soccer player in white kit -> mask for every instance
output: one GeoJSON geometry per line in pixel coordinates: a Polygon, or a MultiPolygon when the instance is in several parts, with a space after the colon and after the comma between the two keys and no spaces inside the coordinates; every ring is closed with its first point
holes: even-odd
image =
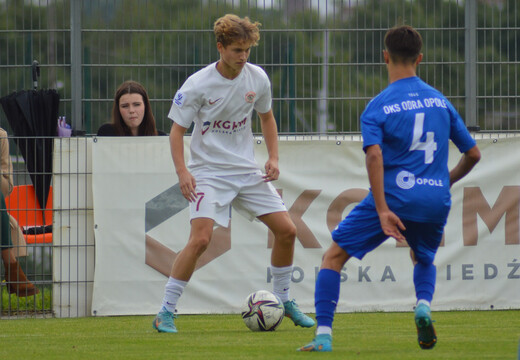
{"type": "Polygon", "coordinates": [[[226,228],[229,224],[231,207],[252,220],[257,218],[269,227],[275,237],[271,257],[271,271],[273,278],[273,291],[284,303],[285,313],[295,324],[304,327],[314,327],[314,320],[302,313],[294,300],[290,300],[289,295],[296,229],[281,198],[271,183],[279,178],[277,126],[271,107],[271,88],[269,79],[263,69],[247,62],[251,47],[257,45],[259,38],[259,23],[228,14],[215,21],[214,28],[220,59],[190,76],[176,93],[168,116],[173,122],[170,134],[171,151],[182,194],[190,203],[191,231],[187,245],[176,257],[167,283],[161,308],[153,323],[153,327],[160,332],[175,333],[174,314],[177,302],[194,271],[197,260],[208,247],[215,223],[226,228]],[[254,109],[260,118],[262,131],[268,151],[268,159],[265,165],[265,175],[261,171],[254,158],[253,140],[251,120],[254,109]],[[185,132],[194,122],[188,167],[185,163],[183,139],[185,132]]]}

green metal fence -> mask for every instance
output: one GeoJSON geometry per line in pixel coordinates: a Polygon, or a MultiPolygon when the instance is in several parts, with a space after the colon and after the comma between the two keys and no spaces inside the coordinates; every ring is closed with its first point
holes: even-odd
{"type": "MultiPolygon", "coordinates": [[[[273,107],[281,133],[331,134],[359,132],[359,116],[369,99],[386,86],[387,80],[381,53],[383,35],[388,28],[403,23],[417,27],[424,39],[424,59],[418,74],[449,97],[471,128],[478,127],[483,131],[519,131],[518,108],[520,57],[520,4],[513,0],[276,0],[43,0],[23,1],[3,0],[0,4],[0,96],[16,90],[32,88],[31,65],[34,59],[40,63],[41,71],[38,87],[58,89],[61,97],[61,114],[79,130],[94,134],[101,123],[109,121],[113,95],[118,85],[128,78],[140,81],[148,89],[159,128],[168,132],[170,125],[167,115],[173,95],[191,73],[218,59],[212,29],[213,23],[218,17],[230,12],[262,22],[262,37],[258,46],[252,50],[250,61],[263,66],[271,77],[274,98],[273,107]]],[[[3,113],[0,113],[0,125],[8,128],[3,113]]],[[[260,131],[256,122],[254,130],[260,131]]]]}

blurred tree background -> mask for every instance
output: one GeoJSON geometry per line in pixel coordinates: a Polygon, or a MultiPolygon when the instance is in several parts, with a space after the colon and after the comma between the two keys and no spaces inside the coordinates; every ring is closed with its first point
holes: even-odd
{"type": "MultiPolygon", "coordinates": [[[[367,102],[388,84],[382,57],[383,37],[388,28],[398,24],[410,24],[420,31],[424,40],[424,60],[419,69],[419,76],[446,94],[463,116],[465,109],[465,1],[457,0],[213,0],[93,0],[81,2],[81,70],[82,118],[79,122],[87,134],[95,133],[102,123],[109,122],[113,95],[119,84],[129,78],[143,83],[148,90],[159,129],[168,132],[171,124],[167,116],[173,95],[191,73],[218,59],[212,28],[214,20],[227,13],[234,13],[262,23],[260,44],[252,50],[250,61],[264,67],[272,81],[273,107],[281,133],[343,133],[360,132],[359,117],[367,102]]],[[[0,96],[32,87],[30,65],[35,58],[41,65],[40,88],[57,88],[61,96],[60,111],[71,122],[71,0],[1,0],[0,5],[0,91],[0,96]]],[[[475,0],[477,8],[477,70],[478,122],[484,131],[520,130],[518,111],[520,39],[519,32],[520,6],[516,0],[475,0]]],[[[9,129],[5,116],[0,113],[0,125],[9,129]]],[[[257,119],[252,128],[257,134],[260,130],[257,119]]]]}

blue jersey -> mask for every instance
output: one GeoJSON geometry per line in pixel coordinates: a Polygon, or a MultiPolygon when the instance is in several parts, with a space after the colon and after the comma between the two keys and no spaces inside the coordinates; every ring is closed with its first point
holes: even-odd
{"type": "MultiPolygon", "coordinates": [[[[361,117],[364,150],[367,146],[379,144],[383,154],[385,197],[390,209],[404,219],[420,222],[446,222],[451,202],[448,162],[449,140],[451,139],[461,152],[466,152],[476,144],[453,105],[438,91],[417,77],[410,77],[393,82],[369,103],[361,117]]],[[[364,200],[373,203],[372,192],[364,200]]]]}

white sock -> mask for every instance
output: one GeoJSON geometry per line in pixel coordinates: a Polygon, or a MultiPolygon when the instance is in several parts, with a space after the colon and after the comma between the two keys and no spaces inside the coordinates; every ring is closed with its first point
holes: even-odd
{"type": "Polygon", "coordinates": [[[422,304],[424,304],[428,306],[429,307],[431,306],[430,302],[426,300],[422,299],[421,299],[417,301],[417,305],[422,304]]]}
{"type": "Polygon", "coordinates": [[[162,303],[162,307],[166,308],[169,311],[173,313],[175,310],[178,300],[182,294],[184,289],[188,282],[179,280],[170,277],[165,287],[165,291],[164,296],[162,303]]]}
{"type": "Polygon", "coordinates": [[[293,267],[292,265],[284,267],[276,267],[271,265],[271,273],[273,277],[273,293],[279,297],[283,303],[289,301],[289,291],[293,267]]]}
{"type": "Polygon", "coordinates": [[[323,334],[332,335],[332,328],[327,326],[318,326],[316,331],[316,335],[319,335],[323,334]]]}

